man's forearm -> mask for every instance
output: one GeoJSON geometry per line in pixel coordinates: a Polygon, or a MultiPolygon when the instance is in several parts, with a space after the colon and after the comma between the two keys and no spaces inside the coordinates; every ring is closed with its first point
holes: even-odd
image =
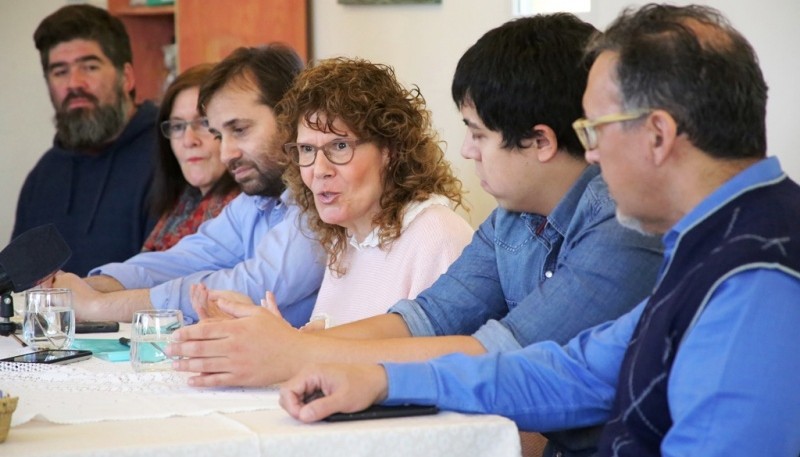
{"type": "Polygon", "coordinates": [[[389,313],[364,319],[347,324],[334,327],[326,330],[319,334],[326,337],[330,337],[352,339],[373,339],[400,338],[412,336],[403,318],[399,314],[389,313]]]}
{"type": "Polygon", "coordinates": [[[457,352],[472,355],[484,354],[486,350],[475,337],[458,335],[435,337],[412,337],[403,317],[394,313],[388,313],[326,330],[322,332],[303,335],[303,351],[302,362],[365,363],[422,361],[443,355],[457,352]]]}
{"type": "Polygon", "coordinates": [[[105,275],[98,275],[94,276],[84,277],[84,281],[94,289],[101,292],[111,292],[124,290],[126,288],[121,283],[111,276],[105,275]]]}
{"type": "Polygon", "coordinates": [[[298,359],[297,370],[305,363],[364,363],[424,361],[451,353],[461,353],[469,355],[479,355],[487,352],[479,341],[471,336],[412,337],[400,338],[371,339],[366,341],[361,339],[328,338],[324,333],[303,335],[304,341],[298,359]]]}

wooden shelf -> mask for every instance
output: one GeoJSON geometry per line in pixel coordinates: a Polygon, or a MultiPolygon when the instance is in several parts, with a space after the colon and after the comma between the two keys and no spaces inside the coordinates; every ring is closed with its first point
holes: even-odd
{"type": "Polygon", "coordinates": [[[160,6],[130,6],[129,0],[108,0],[108,11],[122,20],[129,34],[133,53],[133,62],[136,79],[137,101],[148,100],[160,101],[167,70],[164,64],[163,47],[174,43],[178,44],[177,65],[179,73],[199,63],[218,62],[239,46],[257,46],[272,42],[282,42],[293,47],[305,62],[308,57],[308,0],[238,0],[234,3],[229,0],[176,0],[174,5],[160,6]]]}
{"type": "MultiPolygon", "coordinates": [[[[113,8],[113,14],[116,16],[146,16],[173,15],[175,10],[174,5],[152,6],[126,6],[122,6],[113,8]]],[[[114,0],[109,0],[109,10],[112,9],[111,4],[114,0]]]]}

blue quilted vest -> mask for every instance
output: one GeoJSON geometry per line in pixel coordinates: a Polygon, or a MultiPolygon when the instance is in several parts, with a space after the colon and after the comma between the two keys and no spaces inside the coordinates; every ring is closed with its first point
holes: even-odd
{"type": "Polygon", "coordinates": [[[597,456],[640,457],[659,456],[661,442],[672,424],[668,406],[667,386],[669,375],[683,336],[692,323],[702,312],[714,289],[729,276],[748,269],[781,268],[800,272],[800,240],[792,238],[800,235],[800,187],[785,176],[777,180],[745,191],[712,212],[685,233],[679,240],[672,260],[645,308],[627,349],[621,368],[613,409],[598,446],[597,456]]]}

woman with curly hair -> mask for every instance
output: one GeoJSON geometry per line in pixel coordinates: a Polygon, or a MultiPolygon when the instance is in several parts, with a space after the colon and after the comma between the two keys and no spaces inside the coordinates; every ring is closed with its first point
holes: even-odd
{"type": "MultiPolygon", "coordinates": [[[[340,325],[384,313],[401,299],[413,298],[432,284],[461,253],[472,237],[473,229],[452,209],[462,204],[462,186],[445,159],[419,89],[408,90],[398,82],[391,67],[358,59],[336,58],[322,61],[300,73],[292,86],[274,109],[281,136],[289,140],[284,146],[288,163],[283,179],[306,220],[308,236],[318,239],[327,254],[327,266],[310,321],[303,329],[309,331],[340,325]]],[[[217,300],[253,304],[248,297],[231,291],[209,291],[198,285],[192,291],[194,305],[202,319],[218,312],[217,300]]],[[[274,313],[279,314],[271,292],[261,302],[274,313]]]]}
{"type": "Polygon", "coordinates": [[[392,67],[355,59],[337,58],[323,61],[301,73],[290,90],[276,107],[277,120],[286,138],[292,140],[283,147],[291,161],[283,179],[307,218],[308,226],[327,252],[327,268],[312,316],[313,327],[338,325],[383,313],[400,299],[411,298],[432,284],[460,254],[472,236],[472,228],[450,207],[462,205],[461,183],[453,174],[431,125],[430,114],[418,89],[407,90],[397,81],[392,67]]]}

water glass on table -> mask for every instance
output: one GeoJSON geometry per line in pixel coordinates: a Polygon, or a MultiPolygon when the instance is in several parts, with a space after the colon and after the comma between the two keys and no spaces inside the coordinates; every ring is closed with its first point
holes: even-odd
{"type": "Polygon", "coordinates": [[[171,369],[172,359],[165,354],[165,348],[172,340],[172,334],[184,324],[181,310],[151,310],[136,311],[133,318],[130,343],[131,349],[130,357],[133,368],[136,372],[145,371],[159,371],[171,369]]]}
{"type": "Polygon", "coordinates": [[[61,349],[68,348],[74,339],[75,331],[75,316],[72,304],[72,295],[69,289],[58,288],[54,289],[36,289],[27,291],[25,295],[25,305],[23,315],[23,339],[31,346],[38,350],[51,349],[61,349]]]}

